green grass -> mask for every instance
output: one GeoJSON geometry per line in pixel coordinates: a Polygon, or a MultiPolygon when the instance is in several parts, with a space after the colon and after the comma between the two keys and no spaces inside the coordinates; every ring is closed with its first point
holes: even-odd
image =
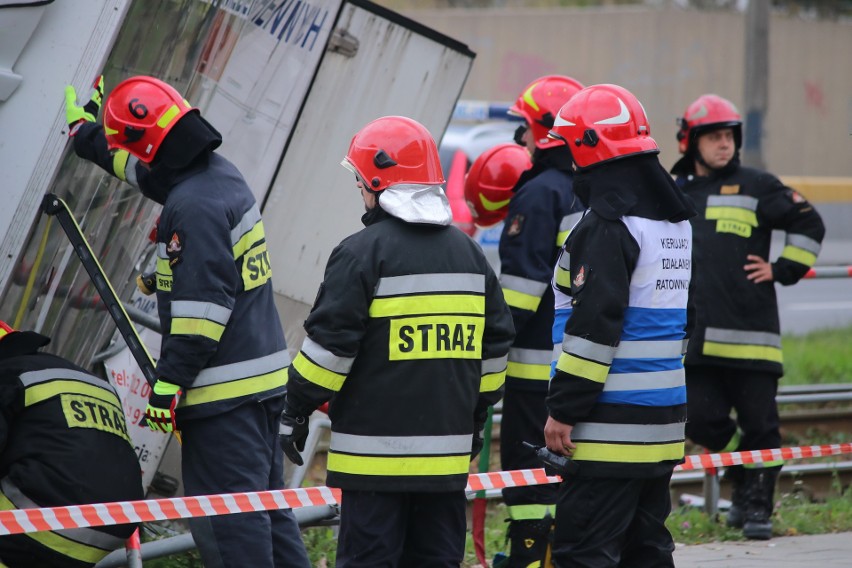
{"type": "MultiPolygon", "coordinates": [[[[847,348],[852,342],[852,327],[842,329],[815,332],[802,336],[785,336],[782,340],[785,363],[785,375],[781,385],[832,383],[848,382],[852,376],[852,355],[847,348]]],[[[820,503],[812,503],[803,492],[778,495],[773,522],[774,536],[820,534],[852,530],[852,490],[837,486],[832,497],[820,503]]],[[[723,514],[721,519],[712,519],[696,508],[676,506],[666,523],[676,542],[686,544],[697,544],[709,542],[743,540],[741,531],[726,528],[723,514]]],[[[303,535],[313,566],[334,568],[336,542],[333,530],[328,527],[317,527],[304,530],[303,535]]],[[[485,533],[486,552],[490,562],[496,552],[506,550],[505,535],[507,513],[504,504],[498,500],[490,500],[487,507],[485,533]]],[[[202,568],[196,551],[188,554],[144,562],[147,568],[202,568]]],[[[816,432],[795,440],[785,440],[785,444],[818,444],[850,441],[850,436],[844,432],[827,433],[816,432]]],[[[477,566],[471,535],[468,531],[464,568],[477,566]]],[[[498,469],[500,459],[492,454],[491,471],[498,469]]],[[[323,484],[323,479],[319,478],[305,481],[311,484],[323,484]]]]}
{"type": "Polygon", "coordinates": [[[784,358],[785,375],[780,384],[785,385],[841,383],[852,380],[852,354],[848,348],[852,341],[852,326],[843,329],[819,331],[801,336],[786,336],[781,339],[784,358]]]}

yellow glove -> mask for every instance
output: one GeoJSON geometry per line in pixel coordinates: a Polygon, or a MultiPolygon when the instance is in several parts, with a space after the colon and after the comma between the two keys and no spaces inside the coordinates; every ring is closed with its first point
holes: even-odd
{"type": "Polygon", "coordinates": [[[158,430],[165,432],[172,432],[176,430],[175,423],[175,411],[182,393],[180,386],[159,379],[155,382],[146,410],[146,417],[149,429],[158,430]]]}
{"type": "Polygon", "coordinates": [[[69,85],[65,87],[65,97],[66,121],[69,126],[69,136],[74,136],[81,125],[85,122],[95,122],[101,106],[103,98],[103,88],[104,84],[102,74],[94,80],[92,97],[83,107],[78,106],[77,101],[77,95],[73,86],[69,85]]]}

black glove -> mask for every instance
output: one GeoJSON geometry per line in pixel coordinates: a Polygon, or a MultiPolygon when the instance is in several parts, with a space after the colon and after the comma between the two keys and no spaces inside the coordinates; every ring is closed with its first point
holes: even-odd
{"type": "Polygon", "coordinates": [[[289,406],[285,404],[281,416],[279,428],[279,442],[284,453],[291,462],[299,466],[303,465],[303,460],[300,454],[304,449],[309,430],[309,424],[308,417],[295,414],[289,406]]]}
{"type": "Polygon", "coordinates": [[[484,444],[484,438],[483,434],[484,428],[484,424],[480,423],[476,423],[474,426],[474,430],[472,442],[471,457],[472,462],[480,453],[483,448],[484,444]]]}

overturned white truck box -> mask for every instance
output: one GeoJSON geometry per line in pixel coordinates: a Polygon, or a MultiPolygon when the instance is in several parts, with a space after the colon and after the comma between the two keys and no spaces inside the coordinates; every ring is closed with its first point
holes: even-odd
{"type": "Polygon", "coordinates": [[[134,278],[149,269],[154,250],[148,237],[160,210],[136,190],[72,155],[67,139],[62,92],[65,84],[74,84],[81,98],[88,95],[92,79],[103,70],[107,89],[131,75],[150,74],[175,85],[225,137],[220,151],[242,170],[262,207],[277,300],[290,349],[297,350],[303,335],[301,325],[318,288],[328,255],[337,242],[360,227],[361,200],[349,173],[339,166],[354,132],[378,116],[397,114],[419,119],[440,140],[471,67],[475,55],[462,44],[366,0],[224,0],[88,0],[84,2],[0,3],[0,29],[18,19],[30,28],[29,38],[17,33],[13,47],[0,40],[0,72],[6,99],[0,101],[0,164],[3,205],[0,209],[0,319],[53,337],[49,350],[106,375],[120,389],[147,488],[165,453],[166,438],[138,426],[148,389],[60,228],[38,211],[42,195],[51,191],[67,201],[121,299],[125,301],[154,357],[159,348],[154,299],[137,292],[134,278]]]}

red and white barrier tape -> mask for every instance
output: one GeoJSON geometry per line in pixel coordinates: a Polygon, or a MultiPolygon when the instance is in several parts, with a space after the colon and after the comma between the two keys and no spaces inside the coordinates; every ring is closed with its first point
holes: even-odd
{"type": "Polygon", "coordinates": [[[686,455],[686,462],[676,467],[675,471],[683,471],[697,469],[704,469],[735,465],[752,464],[791,459],[798,459],[829,456],[852,453],[852,443],[833,444],[795,447],[710,454],[686,455]]]}
{"type": "MultiPolygon", "coordinates": [[[[340,502],[340,490],[323,486],[319,487],[273,490],[269,491],[108,503],[85,505],[0,511],[0,536],[4,535],[67,529],[229,514],[336,504],[340,502]]],[[[466,490],[470,492],[508,487],[526,486],[559,482],[561,478],[546,475],[543,469],[484,473],[471,475],[466,490]]]]}
{"type": "MultiPolygon", "coordinates": [[[[0,536],[34,532],[187,518],[339,504],[341,491],[323,486],[317,487],[215,495],[45,508],[24,509],[0,511],[0,536]]],[[[680,471],[783,460],[821,457],[852,453],[852,443],[835,444],[686,456],[686,462],[676,467],[676,471],[680,471]]],[[[470,474],[466,492],[554,483],[562,480],[557,476],[548,476],[543,469],[534,469],[470,474]]]]}

